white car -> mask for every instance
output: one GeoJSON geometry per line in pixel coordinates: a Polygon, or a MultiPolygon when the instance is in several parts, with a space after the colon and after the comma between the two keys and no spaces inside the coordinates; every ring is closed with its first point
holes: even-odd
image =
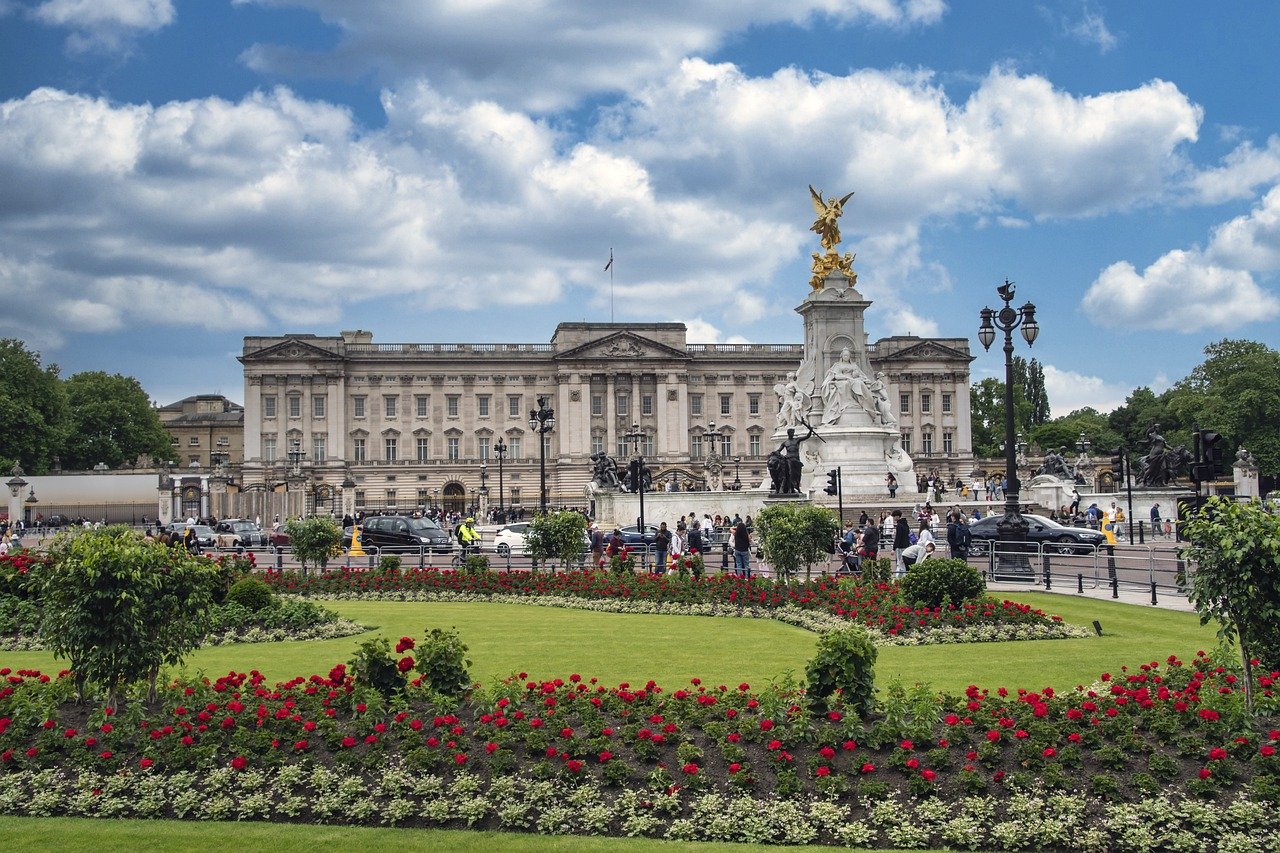
{"type": "Polygon", "coordinates": [[[499,556],[506,556],[513,553],[521,554],[525,552],[525,533],[529,526],[529,522],[521,522],[507,525],[495,532],[494,549],[499,556]]]}

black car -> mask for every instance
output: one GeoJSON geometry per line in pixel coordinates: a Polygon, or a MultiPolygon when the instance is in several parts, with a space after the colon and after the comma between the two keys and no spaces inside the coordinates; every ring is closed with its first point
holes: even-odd
{"type": "Polygon", "coordinates": [[[453,550],[453,538],[432,519],[400,515],[367,517],[361,526],[361,544],[364,549],[374,548],[389,552],[416,553],[422,549],[435,553],[449,552],[453,550]]]}
{"type": "MultiPolygon", "coordinates": [[[[1028,525],[1027,541],[1043,544],[1046,551],[1055,551],[1066,554],[1075,553],[1089,553],[1097,546],[1106,544],[1106,537],[1101,532],[1085,528],[1067,527],[1042,516],[1029,514],[1022,514],[1028,525]]],[[[993,514],[968,524],[971,540],[969,550],[970,555],[981,555],[987,553],[993,541],[998,540],[997,525],[1003,516],[998,514],[993,514]]]]}

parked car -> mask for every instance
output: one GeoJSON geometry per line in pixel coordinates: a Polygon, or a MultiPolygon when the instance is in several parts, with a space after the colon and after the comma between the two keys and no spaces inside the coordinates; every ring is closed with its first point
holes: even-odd
{"type": "Polygon", "coordinates": [[[213,548],[216,543],[216,535],[214,529],[207,525],[197,524],[193,525],[180,522],[171,525],[171,532],[179,537],[184,537],[186,529],[191,529],[195,531],[197,542],[201,548],[213,548]]]}
{"type": "Polygon", "coordinates": [[[622,538],[625,545],[631,546],[641,544],[642,540],[645,544],[652,544],[654,540],[658,527],[655,525],[646,524],[643,537],[641,536],[638,525],[632,525],[620,528],[622,538]]]}
{"type": "MultiPolygon", "coordinates": [[[[1030,542],[1041,543],[1047,551],[1055,551],[1059,553],[1089,553],[1095,547],[1105,544],[1106,540],[1104,533],[1090,529],[1064,526],[1045,517],[1031,514],[1022,514],[1028,523],[1027,537],[1030,542]]],[[[969,551],[971,555],[987,554],[992,542],[998,539],[997,525],[1003,516],[998,514],[993,514],[969,524],[971,542],[969,551]]]]}
{"type": "Polygon", "coordinates": [[[252,521],[241,519],[226,519],[218,522],[215,528],[219,547],[228,548],[242,548],[263,547],[270,544],[270,539],[267,533],[252,521]]]}
{"type": "Polygon", "coordinates": [[[363,549],[376,548],[381,551],[415,553],[422,549],[435,554],[454,550],[452,536],[433,520],[402,515],[390,515],[366,518],[362,524],[361,542],[363,549]]]}
{"type": "Polygon", "coordinates": [[[494,549],[498,555],[505,556],[512,553],[521,554],[525,553],[525,535],[529,527],[529,521],[506,525],[495,533],[495,542],[494,549]]]}

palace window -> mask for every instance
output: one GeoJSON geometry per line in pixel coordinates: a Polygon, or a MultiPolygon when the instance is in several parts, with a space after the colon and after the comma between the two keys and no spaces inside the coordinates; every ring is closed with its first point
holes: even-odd
{"type": "Polygon", "coordinates": [[[490,449],[491,439],[487,436],[478,436],[477,441],[479,458],[483,461],[487,461],[490,456],[490,449]]]}
{"type": "Polygon", "coordinates": [[[922,454],[929,455],[933,453],[933,434],[930,432],[922,432],[922,454]]]}
{"type": "Polygon", "coordinates": [[[362,395],[358,395],[352,397],[353,403],[353,416],[357,418],[362,418],[366,417],[366,397],[362,395]]]}
{"type": "Polygon", "coordinates": [[[396,489],[386,489],[385,507],[397,507],[397,493],[396,489]]]}
{"type": "Polygon", "coordinates": [[[654,415],[654,400],[653,395],[647,394],[643,394],[641,400],[642,398],[641,415],[654,415]]]}
{"type": "Polygon", "coordinates": [[[416,455],[417,461],[422,462],[428,461],[429,457],[429,438],[425,437],[418,437],[416,440],[416,455]]]}
{"type": "Polygon", "coordinates": [[[912,430],[904,430],[902,433],[901,444],[903,451],[909,454],[912,452],[912,430]]]}
{"type": "Polygon", "coordinates": [[[394,395],[385,395],[383,399],[384,407],[384,416],[387,418],[396,418],[398,415],[397,409],[398,397],[394,395]]]}
{"type": "Polygon", "coordinates": [[[951,432],[943,431],[943,452],[949,454],[953,452],[953,433],[951,432]]]}
{"type": "Polygon", "coordinates": [[[275,461],[277,458],[277,442],[276,438],[272,437],[263,439],[263,459],[266,461],[275,461]]]}
{"type": "Polygon", "coordinates": [[[398,455],[398,438],[388,437],[384,439],[384,457],[387,462],[397,461],[398,455]]]}
{"type": "Polygon", "coordinates": [[[486,418],[490,416],[490,395],[477,395],[477,416],[486,418]]]}
{"type": "Polygon", "coordinates": [[[429,395],[415,395],[416,418],[425,418],[429,417],[429,395]]]}
{"type": "Polygon", "coordinates": [[[599,454],[604,452],[604,436],[597,434],[591,436],[591,453],[594,455],[599,454]]]}
{"type": "Polygon", "coordinates": [[[458,417],[459,413],[460,395],[447,395],[446,400],[446,413],[448,417],[458,417]]]}
{"type": "Polygon", "coordinates": [[[454,435],[446,438],[446,448],[447,452],[446,457],[449,461],[458,461],[460,458],[460,439],[454,435]]]}
{"type": "Polygon", "coordinates": [[[758,457],[762,455],[762,443],[761,436],[757,434],[753,434],[749,436],[749,455],[753,457],[758,457]]]}
{"type": "Polygon", "coordinates": [[[691,438],[691,452],[690,454],[692,459],[699,459],[703,458],[704,451],[703,448],[703,435],[693,435],[691,438]]]}
{"type": "Polygon", "coordinates": [[[189,436],[188,444],[192,447],[198,447],[200,444],[200,440],[198,436],[189,436]]]}
{"type": "Polygon", "coordinates": [[[273,396],[268,396],[263,398],[263,416],[266,418],[273,418],[277,417],[277,397],[273,396]]]}
{"type": "Polygon", "coordinates": [[[616,396],[616,413],[620,416],[625,416],[629,414],[629,395],[621,393],[616,396]]]}
{"type": "Polygon", "coordinates": [[[327,401],[327,396],[312,396],[313,410],[313,418],[318,419],[322,419],[326,417],[327,401]]]}
{"type": "Polygon", "coordinates": [[[355,491],[354,504],[356,508],[361,509],[366,506],[365,490],[358,489],[355,491]]]}
{"type": "Polygon", "coordinates": [[[288,416],[291,418],[299,418],[301,415],[301,397],[298,395],[292,395],[288,397],[288,416]]]}
{"type": "Polygon", "coordinates": [[[522,395],[508,395],[507,399],[508,403],[508,416],[511,418],[522,418],[522,395]]]}
{"type": "Polygon", "coordinates": [[[748,394],[749,404],[749,415],[760,415],[760,410],[761,394],[757,393],[748,394]]]}
{"type": "Polygon", "coordinates": [[[921,413],[931,413],[931,392],[922,392],[921,397],[921,413]]]}
{"type": "Polygon", "coordinates": [[[597,394],[591,394],[591,415],[597,417],[603,415],[603,395],[597,394]]]}
{"type": "Polygon", "coordinates": [[[322,435],[313,436],[313,452],[312,457],[315,462],[323,462],[326,458],[326,437],[322,435]]]}
{"type": "Polygon", "coordinates": [[[732,394],[720,394],[720,415],[725,416],[730,415],[732,410],[732,394]]]}
{"type": "Polygon", "coordinates": [[[703,394],[689,394],[690,410],[690,414],[693,416],[701,416],[703,413],[703,394]]]}
{"type": "Polygon", "coordinates": [[[943,414],[948,414],[952,413],[952,394],[943,392],[941,396],[941,410],[943,414]]]}
{"type": "Polygon", "coordinates": [[[900,393],[900,413],[906,414],[911,412],[911,408],[910,404],[911,398],[909,393],[900,393]]]}
{"type": "Polygon", "coordinates": [[[366,439],[362,438],[355,438],[353,441],[353,461],[362,463],[366,461],[366,439]]]}
{"type": "Polygon", "coordinates": [[[520,437],[509,437],[507,441],[508,449],[508,457],[512,460],[517,460],[522,458],[522,441],[520,437]]]}

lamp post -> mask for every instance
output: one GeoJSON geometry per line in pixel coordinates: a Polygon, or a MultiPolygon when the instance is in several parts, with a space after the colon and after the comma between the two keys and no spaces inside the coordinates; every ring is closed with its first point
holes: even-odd
{"type": "Polygon", "coordinates": [[[554,410],[546,405],[547,399],[544,395],[537,398],[538,408],[530,411],[529,424],[530,430],[538,436],[540,455],[540,513],[546,515],[547,509],[546,467],[545,469],[546,453],[545,435],[551,432],[554,427],[554,410]]]}
{"type": "Polygon", "coordinates": [[[733,485],[733,490],[737,491],[741,490],[740,471],[740,467],[741,457],[736,455],[733,459],[735,466],[735,479],[733,485]]]}
{"type": "Polygon", "coordinates": [[[487,463],[482,462],[480,466],[480,480],[479,495],[480,504],[478,510],[482,516],[487,514],[488,510],[488,500],[489,488],[487,485],[488,476],[487,463]]]}
{"type": "Polygon", "coordinates": [[[998,540],[1003,547],[1000,556],[1001,568],[1021,574],[1030,573],[1030,564],[1024,553],[1028,524],[1019,511],[1020,485],[1017,469],[1017,442],[1014,417],[1013,330],[1020,328],[1025,341],[1031,347],[1038,336],[1039,328],[1035,318],[1035,306],[1028,301],[1019,310],[1011,306],[1015,290],[1014,284],[1006,279],[1005,283],[996,289],[1005,305],[997,311],[985,306],[980,312],[981,324],[978,333],[979,340],[987,351],[995,339],[997,328],[1004,336],[1005,372],[1005,439],[1004,443],[1007,484],[1004,515],[997,525],[998,540]]]}
{"type": "Polygon", "coordinates": [[[633,481],[636,485],[639,498],[639,510],[638,529],[642,543],[647,541],[645,537],[644,504],[644,462],[642,442],[645,436],[638,423],[633,423],[631,431],[623,435],[623,439],[632,443],[635,454],[633,481]]]}
{"type": "Polygon", "coordinates": [[[499,494],[498,493],[499,503],[498,510],[503,524],[506,520],[505,515],[503,469],[503,462],[508,450],[503,438],[499,437],[493,448],[493,452],[496,456],[498,460],[499,494]]]}

